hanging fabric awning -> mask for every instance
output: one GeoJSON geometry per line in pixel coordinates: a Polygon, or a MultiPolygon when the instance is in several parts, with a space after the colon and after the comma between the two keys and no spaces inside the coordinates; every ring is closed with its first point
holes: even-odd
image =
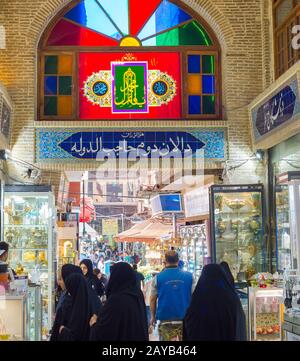
{"type": "Polygon", "coordinates": [[[130,229],[121,233],[116,236],[115,240],[118,242],[143,242],[147,243],[155,241],[160,239],[161,237],[171,235],[173,231],[172,225],[163,224],[153,220],[147,220],[138,224],[137,224],[130,229]]]}
{"type": "MultiPolygon", "coordinates": [[[[92,237],[94,237],[99,236],[98,232],[87,223],[85,223],[85,229],[86,233],[92,237]]],[[[82,221],[80,224],[79,222],[79,235],[82,236],[83,236],[83,232],[84,228],[82,221]]]]}

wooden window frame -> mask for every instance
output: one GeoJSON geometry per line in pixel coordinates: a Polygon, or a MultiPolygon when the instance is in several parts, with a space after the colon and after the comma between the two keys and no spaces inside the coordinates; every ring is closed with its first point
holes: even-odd
{"type": "Polygon", "coordinates": [[[290,27],[293,22],[295,26],[296,25],[300,25],[297,21],[300,17],[300,4],[296,4],[296,0],[293,0],[293,11],[289,14],[281,25],[276,26],[276,12],[280,4],[282,4],[284,0],[273,0],[273,25],[274,23],[273,31],[274,49],[275,71],[275,79],[279,78],[283,74],[299,60],[300,60],[300,51],[298,50],[290,49],[290,42],[292,38],[292,34],[290,32],[290,27]],[[283,33],[283,47],[279,48],[279,43],[278,39],[283,33]],[[283,49],[283,65],[284,66],[280,67],[280,57],[282,53],[281,49],[283,49]],[[290,59],[290,54],[292,55],[290,59]]]}
{"type": "MultiPolygon", "coordinates": [[[[221,48],[216,36],[206,21],[186,5],[170,0],[188,13],[203,26],[212,41],[213,45],[209,46],[167,46],[163,47],[153,46],[136,47],[102,46],[47,46],[47,42],[53,28],[59,19],[80,1],[76,0],[63,8],[49,24],[41,38],[38,48],[38,71],[37,94],[38,103],[37,110],[37,121],[44,121],[67,120],[79,122],[80,121],[91,121],[91,119],[81,119],[79,116],[79,110],[80,106],[79,102],[78,79],[79,53],[86,52],[100,53],[104,52],[109,53],[122,52],[126,53],[173,52],[179,53],[181,58],[181,68],[180,72],[182,88],[181,94],[182,116],[180,119],[167,119],[170,120],[219,120],[223,118],[222,105],[222,88],[221,84],[222,80],[221,73],[221,48]],[[72,93],[73,103],[73,112],[72,116],[44,116],[44,57],[47,55],[59,55],[61,54],[73,54],[72,93]],[[216,114],[192,115],[188,114],[188,102],[186,94],[187,84],[187,54],[196,53],[200,55],[215,55],[215,61],[216,94],[216,114]]],[[[164,118],[156,118],[154,119],[146,118],[145,121],[155,121],[167,120],[164,118]]],[[[106,121],[107,119],[100,118],[98,119],[93,119],[93,121],[106,121]]],[[[118,121],[119,119],[108,119],[112,121],[118,121]]],[[[123,121],[132,121],[129,119],[121,119],[123,121]]]]}

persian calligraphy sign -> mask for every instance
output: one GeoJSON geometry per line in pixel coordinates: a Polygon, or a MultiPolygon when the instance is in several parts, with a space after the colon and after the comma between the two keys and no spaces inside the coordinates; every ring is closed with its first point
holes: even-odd
{"type": "Polygon", "coordinates": [[[171,154],[190,154],[195,158],[200,158],[220,160],[224,160],[226,156],[226,134],[224,129],[205,129],[186,131],[127,131],[123,132],[113,131],[94,131],[80,130],[74,131],[59,129],[38,129],[36,133],[37,161],[66,160],[97,160],[99,153],[106,156],[112,156],[116,158],[130,154],[143,158],[149,158],[153,156],[167,157],[171,154]],[[200,149],[204,151],[199,153],[200,149]]]}
{"type": "Polygon", "coordinates": [[[140,119],[182,119],[181,57],[179,52],[174,52],[144,53],[95,53],[83,52],[79,54],[79,108],[79,119],[140,119]]]}
{"type": "Polygon", "coordinates": [[[252,121],[254,134],[254,138],[256,142],[270,134],[276,129],[294,120],[300,113],[300,109],[298,85],[297,79],[292,79],[289,84],[287,84],[280,89],[276,94],[270,96],[257,106],[251,110],[252,116],[252,121]]]}
{"type": "Polygon", "coordinates": [[[113,113],[120,113],[133,112],[148,113],[148,104],[147,87],[148,69],[147,62],[128,62],[124,63],[112,63],[112,77],[113,79],[112,83],[113,91],[112,96],[113,108],[113,113]]]}

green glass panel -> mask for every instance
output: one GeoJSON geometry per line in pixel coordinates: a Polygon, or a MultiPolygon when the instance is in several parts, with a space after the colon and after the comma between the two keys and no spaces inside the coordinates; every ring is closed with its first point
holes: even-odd
{"type": "Polygon", "coordinates": [[[201,45],[208,46],[212,45],[212,42],[208,35],[204,29],[200,24],[195,21],[192,22],[187,24],[179,28],[179,34],[180,44],[178,45],[201,45]]]}
{"type": "Polygon", "coordinates": [[[46,56],[45,59],[45,74],[57,74],[58,72],[58,56],[54,56],[50,55],[52,56],[46,56]]]}
{"type": "Polygon", "coordinates": [[[56,116],[57,114],[57,97],[51,96],[53,97],[47,97],[47,95],[44,99],[44,115],[48,116],[52,116],[50,115],[56,116]]]}
{"type": "Polygon", "coordinates": [[[215,101],[216,97],[214,96],[203,96],[203,114],[215,114],[215,101]]]}
{"type": "Polygon", "coordinates": [[[186,24],[180,27],[176,28],[144,41],[142,43],[143,46],[167,46],[190,45],[199,45],[208,46],[212,45],[212,42],[208,35],[204,29],[200,24],[195,21],[186,24]]]}
{"type": "Polygon", "coordinates": [[[203,55],[202,58],[202,73],[210,74],[214,74],[215,72],[215,57],[211,55],[203,55]]]}
{"type": "Polygon", "coordinates": [[[60,76],[59,79],[59,95],[72,95],[72,77],[70,76],[60,76]]]}
{"type": "Polygon", "coordinates": [[[156,37],[156,45],[159,46],[178,46],[179,44],[179,29],[177,28],[162,34],[156,37]]]}

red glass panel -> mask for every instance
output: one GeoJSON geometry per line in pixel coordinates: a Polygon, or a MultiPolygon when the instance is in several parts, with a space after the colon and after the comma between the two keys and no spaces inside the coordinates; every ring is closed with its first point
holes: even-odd
{"type": "Polygon", "coordinates": [[[161,0],[157,0],[145,1],[143,2],[143,6],[141,6],[141,1],[139,0],[129,0],[129,10],[130,18],[129,20],[130,24],[129,28],[130,30],[130,34],[134,36],[138,34],[143,26],[144,26],[146,22],[151,16],[161,2],[161,0]]]}
{"type": "Polygon", "coordinates": [[[54,26],[48,40],[47,45],[50,46],[117,46],[119,42],[115,40],[83,27],[78,26],[66,20],[62,19],[54,26]]]}
{"type": "MultiPolygon", "coordinates": [[[[113,113],[112,106],[101,106],[88,100],[81,85],[79,89],[80,119],[86,120],[93,119],[122,119],[126,120],[131,119],[179,119],[182,117],[181,108],[181,73],[180,52],[162,52],[156,53],[152,52],[142,53],[132,53],[128,54],[124,53],[79,53],[79,84],[83,84],[95,73],[102,71],[106,71],[111,72],[111,62],[121,61],[130,56],[132,62],[148,62],[148,70],[157,70],[168,74],[176,83],[176,94],[172,100],[168,103],[157,106],[149,105],[149,112],[140,114],[132,112],[128,113],[113,113]]],[[[111,81],[108,85],[111,86],[111,81]]]]}

